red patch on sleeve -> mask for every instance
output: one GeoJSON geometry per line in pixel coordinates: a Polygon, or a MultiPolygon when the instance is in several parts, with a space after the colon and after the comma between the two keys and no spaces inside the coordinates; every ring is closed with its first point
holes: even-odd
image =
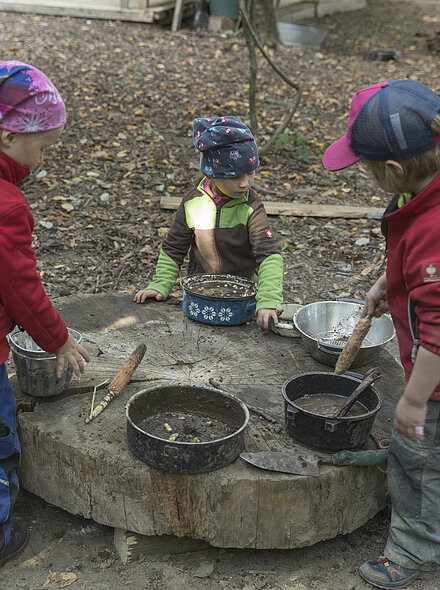
{"type": "Polygon", "coordinates": [[[265,232],[266,232],[266,236],[269,238],[273,238],[273,234],[271,230],[270,229],[266,229],[265,232]]]}

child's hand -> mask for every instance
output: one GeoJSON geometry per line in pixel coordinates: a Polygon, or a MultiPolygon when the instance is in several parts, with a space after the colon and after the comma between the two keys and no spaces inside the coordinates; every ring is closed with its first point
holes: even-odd
{"type": "Polygon", "coordinates": [[[144,290],[138,291],[134,297],[134,302],[139,303],[145,303],[145,301],[149,298],[154,298],[158,301],[164,300],[163,299],[163,295],[157,291],[153,289],[146,289],[148,290],[144,290]]]}
{"type": "Polygon", "coordinates": [[[427,403],[423,401],[415,405],[403,395],[396,407],[394,423],[394,428],[402,435],[416,442],[417,442],[423,438],[423,426],[425,422],[427,409],[427,403]]]}
{"type": "Polygon", "coordinates": [[[371,314],[377,317],[379,317],[388,311],[388,305],[386,299],[386,276],[384,273],[376,282],[366,295],[366,299],[364,307],[362,311],[361,317],[371,314]]]}
{"type": "Polygon", "coordinates": [[[282,312],[282,308],[278,308],[276,309],[260,309],[257,313],[257,325],[260,330],[264,330],[269,328],[269,323],[271,318],[276,326],[278,323],[278,315],[282,312]]]}
{"type": "Polygon", "coordinates": [[[70,331],[68,338],[64,344],[56,351],[57,361],[57,378],[62,378],[65,360],[72,366],[74,374],[79,378],[84,371],[84,364],[83,359],[88,363],[90,359],[88,354],[84,347],[77,343],[70,331]]]}

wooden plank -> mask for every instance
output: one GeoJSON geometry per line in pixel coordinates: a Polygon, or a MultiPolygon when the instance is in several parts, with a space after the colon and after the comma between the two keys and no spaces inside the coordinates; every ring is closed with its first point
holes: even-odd
{"type": "MultiPolygon", "coordinates": [[[[381,219],[383,215],[384,209],[380,208],[364,206],[327,205],[325,204],[311,204],[295,202],[264,201],[265,208],[268,215],[278,215],[302,217],[344,218],[348,219],[352,218],[356,219],[360,218],[381,219]]],[[[162,196],[160,200],[160,207],[163,209],[171,209],[176,210],[181,201],[180,197],[162,196]]]]}
{"type": "Polygon", "coordinates": [[[11,2],[0,2],[0,11],[9,12],[27,13],[58,16],[67,16],[111,20],[120,20],[125,21],[150,23],[154,22],[156,11],[148,11],[142,12],[130,9],[94,8],[69,7],[44,4],[19,4],[11,2]]]}
{"type": "MultiPolygon", "coordinates": [[[[101,19],[112,20],[110,19],[135,22],[153,23],[161,18],[162,13],[172,9],[175,5],[175,0],[163,0],[162,4],[145,8],[151,4],[148,0],[138,0],[136,4],[136,8],[130,8],[130,0],[120,0],[116,4],[110,0],[96,0],[92,3],[83,2],[82,0],[75,0],[75,3],[66,2],[65,0],[28,0],[27,2],[17,3],[10,0],[4,0],[0,2],[0,11],[9,12],[28,13],[59,16],[68,16],[101,19]]],[[[182,1],[182,5],[188,4],[191,0],[178,0],[182,1]]]]}

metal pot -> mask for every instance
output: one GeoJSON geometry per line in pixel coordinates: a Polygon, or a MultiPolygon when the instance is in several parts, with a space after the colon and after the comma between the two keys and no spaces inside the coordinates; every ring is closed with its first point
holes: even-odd
{"type": "MultiPolygon", "coordinates": [[[[311,303],[298,310],[293,319],[296,328],[300,334],[301,341],[305,349],[315,360],[330,366],[335,366],[338,358],[341,353],[346,342],[360,318],[364,303],[358,303],[343,301],[325,301],[311,303]]],[[[373,318],[371,327],[362,345],[351,366],[353,368],[368,364],[376,357],[385,344],[395,336],[395,330],[391,317],[385,314],[378,318],[373,318]]]]}
{"type": "Polygon", "coordinates": [[[157,386],[140,391],[131,397],[126,406],[128,446],[132,452],[144,462],[167,471],[193,473],[214,470],[225,466],[234,461],[242,451],[244,443],[244,431],[249,419],[249,412],[244,403],[231,394],[211,387],[184,383],[176,383],[157,386]],[[171,411],[200,413],[222,421],[233,427],[234,431],[228,436],[210,441],[197,443],[172,441],[155,436],[144,431],[139,425],[148,417],[158,413],[158,411],[171,411]]]}
{"type": "Polygon", "coordinates": [[[251,280],[246,278],[228,274],[219,275],[211,274],[195,274],[180,280],[184,292],[182,306],[183,311],[189,318],[205,324],[228,326],[242,324],[252,320],[255,316],[256,304],[255,296],[258,286],[251,280]],[[225,284],[232,284],[249,289],[253,292],[247,297],[220,297],[204,295],[196,291],[203,284],[213,281],[225,284]]]}
{"type": "Polygon", "coordinates": [[[354,373],[347,373],[341,375],[325,372],[315,372],[302,374],[285,382],[282,387],[282,393],[285,403],[285,418],[286,428],[291,437],[297,442],[307,447],[328,452],[334,452],[346,449],[351,450],[358,449],[366,443],[370,435],[376,415],[381,406],[380,396],[373,386],[369,386],[359,397],[358,401],[365,407],[365,414],[357,416],[346,416],[342,418],[330,418],[309,411],[297,405],[294,401],[308,394],[330,394],[344,396],[348,398],[362,380],[362,375],[354,373]]]}
{"type": "MultiPolygon", "coordinates": [[[[35,397],[49,397],[57,395],[63,392],[69,385],[73,374],[73,370],[70,364],[65,360],[62,377],[58,379],[56,370],[57,366],[57,356],[53,353],[47,352],[40,348],[27,333],[17,327],[8,335],[8,339],[10,347],[18,381],[22,392],[35,397]]],[[[73,336],[78,344],[82,342],[82,335],[77,331],[71,328],[66,328],[73,336]]]]}

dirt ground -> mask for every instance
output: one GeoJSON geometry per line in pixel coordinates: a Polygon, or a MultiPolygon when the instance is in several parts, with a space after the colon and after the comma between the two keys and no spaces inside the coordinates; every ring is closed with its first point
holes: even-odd
{"type": "MultiPolygon", "coordinates": [[[[191,145],[191,122],[195,116],[231,113],[247,119],[247,52],[242,36],[193,31],[187,22],[176,35],[158,25],[1,13],[2,58],[33,62],[54,79],[67,104],[69,120],[59,145],[48,154],[43,165],[22,184],[36,218],[35,247],[43,282],[50,296],[118,290],[133,291],[144,286],[151,275],[161,241],[174,213],[159,207],[161,195],[180,196],[197,173],[197,158],[191,145]]],[[[325,146],[344,133],[350,98],[357,89],[386,78],[413,78],[440,92],[439,54],[427,49],[426,41],[440,26],[438,0],[368,0],[368,8],[350,13],[334,14],[315,22],[332,26],[320,50],[281,50],[271,55],[287,75],[302,87],[303,97],[286,137],[263,157],[256,183],[264,199],[307,203],[386,206],[387,198],[358,166],[333,175],[322,168],[321,159],[325,146]],[[398,60],[384,61],[370,60],[372,51],[382,48],[395,50],[398,60]]],[[[191,554],[150,556],[124,567],[113,548],[113,530],[67,513],[22,490],[17,510],[31,525],[31,541],[23,556],[1,570],[0,588],[33,590],[67,588],[96,590],[113,587],[175,590],[180,589],[367,590],[355,570],[363,561],[380,553],[387,537],[388,517],[387,510],[353,533],[309,547],[292,551],[210,550],[191,554]]],[[[362,298],[376,277],[384,252],[377,221],[286,217],[271,217],[271,224],[281,239],[285,264],[285,302],[301,303],[347,296],[362,298]]],[[[258,105],[260,125],[259,144],[264,145],[295,97],[260,57],[258,105]]],[[[438,588],[438,581],[422,583],[427,590],[438,588]]],[[[410,587],[423,588],[420,581],[410,587]]]]}

